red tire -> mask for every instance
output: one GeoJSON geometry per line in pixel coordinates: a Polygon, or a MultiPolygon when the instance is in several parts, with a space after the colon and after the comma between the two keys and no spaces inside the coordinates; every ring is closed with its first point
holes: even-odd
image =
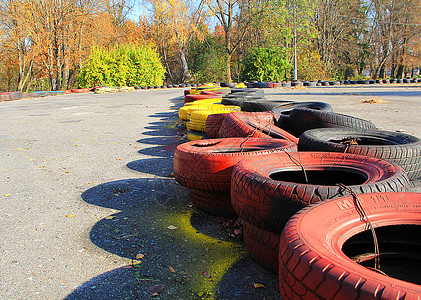
{"type": "Polygon", "coordinates": [[[274,125],[274,121],[272,113],[268,112],[235,112],[230,114],[224,119],[219,132],[220,137],[251,137],[268,138],[287,139],[296,143],[298,143],[298,138],[274,125]]]}
{"type": "Polygon", "coordinates": [[[211,192],[198,190],[194,189],[190,189],[190,199],[193,204],[198,208],[203,211],[209,214],[231,218],[238,216],[232,206],[229,192],[211,192]]]}
{"type": "Polygon", "coordinates": [[[1,93],[0,94],[0,102],[5,101],[19,100],[20,99],[23,97],[23,93],[21,92],[3,92],[1,93]]]}
{"type": "Polygon", "coordinates": [[[216,95],[221,97],[221,95],[223,95],[227,94],[227,90],[214,90],[208,91],[204,90],[200,92],[200,94],[205,95],[216,95]]]}
{"type": "Polygon", "coordinates": [[[211,95],[193,94],[189,94],[184,96],[184,102],[186,103],[193,102],[197,100],[210,99],[217,98],[221,98],[221,96],[219,95],[211,95]]]}
{"type": "Polygon", "coordinates": [[[264,230],[249,223],[245,221],[243,223],[243,234],[244,242],[250,254],[261,266],[275,274],[278,274],[279,246],[280,234],[264,230]]]}
{"type": "Polygon", "coordinates": [[[228,115],[226,114],[212,114],[211,116],[210,114],[206,120],[206,124],[205,128],[207,136],[210,138],[219,138],[219,131],[224,119],[228,115]]]}
{"type": "Polygon", "coordinates": [[[354,193],[393,192],[405,191],[409,185],[408,177],[402,168],[389,162],[374,158],[352,154],[321,152],[298,152],[280,153],[255,156],[241,161],[233,168],[231,186],[231,200],[234,208],[239,216],[248,222],[263,229],[273,232],[281,232],[283,227],[291,216],[304,207],[320,201],[350,194],[337,184],[342,183],[349,187],[354,193]],[[309,179],[306,184],[303,168],[309,179]]]}
{"type": "Polygon", "coordinates": [[[84,88],[80,89],[71,89],[71,92],[74,93],[86,93],[91,91],[91,89],[89,88],[84,88]]]}
{"type": "Polygon", "coordinates": [[[282,299],[421,299],[421,282],[419,274],[421,239],[421,193],[377,193],[358,195],[358,198],[369,220],[375,229],[380,252],[380,267],[388,276],[363,266],[355,261],[367,264],[369,257],[365,255],[359,255],[360,251],[373,251],[373,241],[364,221],[361,221],[361,216],[355,208],[353,196],[331,200],[306,208],[295,215],[288,223],[281,236],[279,259],[279,282],[282,299]]]}
{"type": "Polygon", "coordinates": [[[287,140],[250,138],[228,138],[226,139],[209,139],[184,143],[178,146],[174,155],[174,169],[175,179],[181,184],[190,188],[204,191],[221,192],[229,192],[230,190],[232,168],[237,163],[245,158],[252,156],[256,156],[273,152],[296,151],[296,144],[287,140]]]}

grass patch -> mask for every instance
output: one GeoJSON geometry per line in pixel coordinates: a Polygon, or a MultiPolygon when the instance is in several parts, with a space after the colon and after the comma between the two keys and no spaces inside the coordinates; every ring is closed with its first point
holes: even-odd
{"type": "Polygon", "coordinates": [[[376,104],[380,104],[389,103],[389,101],[387,101],[377,98],[371,98],[367,99],[364,99],[358,102],[361,103],[376,104]]]}

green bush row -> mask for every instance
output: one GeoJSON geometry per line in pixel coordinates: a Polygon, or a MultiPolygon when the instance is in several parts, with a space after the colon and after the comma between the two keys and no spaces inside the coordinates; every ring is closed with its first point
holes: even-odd
{"type": "Polygon", "coordinates": [[[126,45],[117,45],[108,50],[101,47],[94,47],[91,51],[87,65],[82,69],[77,78],[79,87],[88,87],[104,85],[107,86],[139,86],[162,85],[165,75],[165,70],[155,49],[149,45],[139,45],[130,44],[126,45]]]}

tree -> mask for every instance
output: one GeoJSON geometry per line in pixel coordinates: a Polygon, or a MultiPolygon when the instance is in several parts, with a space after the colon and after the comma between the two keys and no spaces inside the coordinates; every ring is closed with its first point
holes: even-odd
{"type": "Polygon", "coordinates": [[[419,0],[403,0],[399,1],[385,0],[372,0],[370,3],[370,9],[368,13],[371,17],[371,51],[373,55],[371,70],[374,78],[385,76],[385,70],[388,63],[391,67],[391,73],[392,77],[398,77],[402,78],[404,76],[405,60],[410,45],[415,39],[419,38],[421,31],[421,27],[419,23],[421,11],[421,4],[419,0]]]}
{"type": "Polygon", "coordinates": [[[203,39],[200,39],[196,37],[192,39],[189,45],[189,56],[188,54],[190,68],[196,81],[201,82],[207,82],[216,81],[225,82],[227,81],[226,72],[226,54],[223,50],[224,44],[224,38],[219,31],[213,33],[213,35],[206,32],[203,39]]]}
{"type": "Polygon", "coordinates": [[[242,42],[243,42],[246,36],[249,31],[252,20],[254,18],[261,12],[261,5],[253,0],[208,0],[207,5],[212,12],[212,16],[216,17],[224,31],[225,37],[225,42],[224,49],[226,53],[226,75],[228,82],[232,81],[231,63],[233,56],[242,42]]]}
{"type": "Polygon", "coordinates": [[[314,20],[318,30],[317,40],[317,48],[322,61],[331,69],[331,76],[338,76],[348,78],[356,75],[356,73],[361,73],[367,63],[368,55],[368,51],[367,18],[366,13],[367,9],[362,0],[352,0],[348,1],[342,0],[320,0],[318,4],[314,20]]]}
{"type": "Polygon", "coordinates": [[[197,32],[198,25],[203,21],[203,1],[196,7],[191,1],[163,0],[150,0],[152,7],[152,24],[151,33],[158,47],[167,67],[167,71],[170,77],[175,81],[181,80],[182,81],[191,79],[191,75],[189,69],[186,57],[189,43],[197,32]],[[175,55],[179,56],[177,60],[181,66],[182,72],[181,78],[173,75],[170,68],[175,66],[169,63],[169,59],[175,55]]]}
{"type": "Polygon", "coordinates": [[[270,48],[254,48],[242,62],[243,66],[241,79],[244,80],[274,81],[284,80],[287,73],[291,68],[291,66],[287,57],[285,48],[282,49],[278,47],[272,47],[270,48]]]}

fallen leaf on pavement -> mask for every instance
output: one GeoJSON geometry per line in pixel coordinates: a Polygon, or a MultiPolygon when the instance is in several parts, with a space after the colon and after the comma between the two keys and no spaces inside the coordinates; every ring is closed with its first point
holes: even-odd
{"type": "Polygon", "coordinates": [[[148,287],[146,291],[150,294],[155,295],[153,294],[157,294],[163,291],[164,289],[164,285],[162,284],[158,284],[148,287]]]}
{"type": "Polygon", "coordinates": [[[178,229],[179,228],[173,225],[169,225],[167,228],[167,229],[172,230],[178,229]]]}
{"type": "Polygon", "coordinates": [[[136,259],[142,259],[145,255],[140,253],[136,255],[136,259]]]}
{"type": "Polygon", "coordinates": [[[74,217],[74,215],[70,214],[65,216],[68,218],[74,217]]]}
{"type": "Polygon", "coordinates": [[[169,269],[171,273],[175,273],[176,272],[174,268],[171,266],[169,266],[169,269]]]}
{"type": "Polygon", "coordinates": [[[265,286],[263,284],[257,283],[252,284],[254,285],[254,288],[265,288],[265,286]]]}
{"type": "Polygon", "coordinates": [[[201,274],[205,276],[205,278],[209,279],[210,277],[211,279],[211,276],[206,269],[201,273],[201,274]]]}

